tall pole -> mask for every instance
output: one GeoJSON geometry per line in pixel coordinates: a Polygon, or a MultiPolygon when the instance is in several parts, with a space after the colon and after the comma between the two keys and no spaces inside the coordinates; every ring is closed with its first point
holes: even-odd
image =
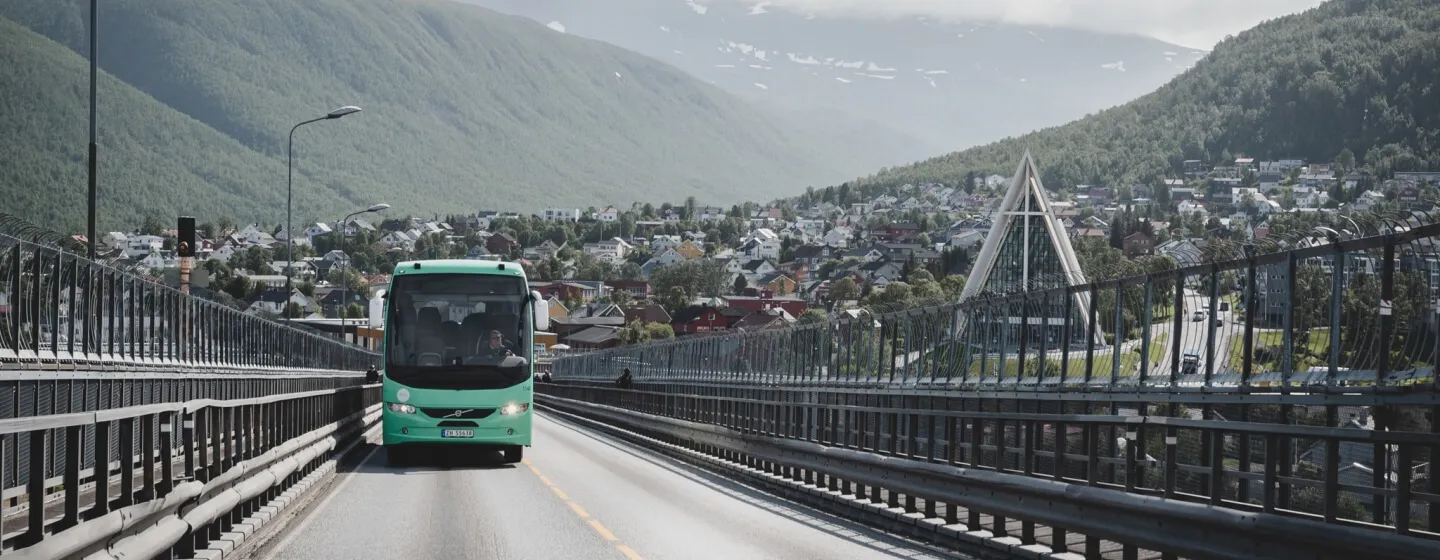
{"type": "Polygon", "coordinates": [[[288,311],[289,299],[292,293],[293,247],[292,203],[293,199],[293,140],[295,131],[301,126],[326,119],[322,117],[302,122],[294,126],[289,133],[289,137],[287,145],[287,185],[286,208],[286,222],[285,233],[287,237],[286,244],[286,281],[285,285],[286,301],[283,307],[283,313],[287,326],[291,319],[288,311]]]}
{"type": "Polygon", "coordinates": [[[90,0],[90,61],[89,124],[88,169],[87,218],[87,257],[93,261],[96,257],[97,230],[96,223],[97,191],[97,156],[98,148],[96,119],[97,115],[98,37],[98,0],[90,0]]]}

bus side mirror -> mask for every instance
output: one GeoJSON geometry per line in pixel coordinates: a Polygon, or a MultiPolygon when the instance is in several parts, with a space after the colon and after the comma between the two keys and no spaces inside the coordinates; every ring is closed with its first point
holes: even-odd
{"type": "Polygon", "coordinates": [[[542,298],[538,291],[531,291],[532,307],[532,314],[534,330],[539,331],[546,331],[549,326],[549,322],[548,301],[542,298]]]}

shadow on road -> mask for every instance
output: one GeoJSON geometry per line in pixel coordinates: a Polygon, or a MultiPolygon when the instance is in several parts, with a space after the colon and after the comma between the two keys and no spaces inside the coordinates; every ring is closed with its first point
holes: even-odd
{"type": "Polygon", "coordinates": [[[456,446],[449,446],[429,448],[424,447],[412,449],[403,466],[390,466],[388,451],[378,444],[367,442],[357,450],[356,457],[365,458],[362,463],[359,459],[348,465],[340,465],[339,473],[350,473],[405,474],[454,470],[504,470],[517,468],[515,464],[503,463],[501,453],[497,450],[482,447],[456,446]]]}

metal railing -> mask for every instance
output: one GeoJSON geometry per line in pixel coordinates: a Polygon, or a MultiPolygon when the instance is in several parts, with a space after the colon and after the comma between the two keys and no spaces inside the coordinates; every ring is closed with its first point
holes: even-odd
{"type": "Polygon", "coordinates": [[[833,501],[889,510],[892,518],[908,519],[927,536],[946,526],[961,533],[987,532],[989,538],[1010,538],[1012,547],[1041,545],[1052,553],[1077,552],[1088,558],[1358,558],[1420,558],[1440,554],[1440,534],[1422,520],[1440,504],[1440,495],[1413,487],[1414,478],[1404,474],[1389,488],[1370,487],[1344,474],[1341,460],[1352,446],[1388,448],[1402,464],[1435,451],[1437,438],[1426,434],[1178,418],[1157,414],[1071,413],[1064,404],[1029,401],[1015,410],[996,401],[956,393],[943,397],[849,391],[815,391],[786,387],[648,386],[626,389],[578,383],[539,383],[539,403],[830,492],[833,501]],[[1290,468],[1296,463],[1272,459],[1309,454],[1324,470],[1290,468]],[[1364,509],[1374,502],[1394,513],[1377,519],[1364,509]]]}
{"type": "Polygon", "coordinates": [[[352,435],[368,412],[378,413],[379,385],[371,385],[225,400],[205,399],[4,420],[0,424],[6,454],[18,447],[30,459],[19,468],[18,504],[6,508],[0,522],[4,550],[47,557],[79,557],[107,551],[115,557],[153,557],[167,550],[185,558],[307,474],[323,456],[324,438],[352,435]],[[276,467],[293,456],[299,459],[276,467]]]}
{"type": "Polygon", "coordinates": [[[216,302],[191,296],[147,278],[78,256],[41,234],[22,238],[0,233],[0,368],[44,368],[51,364],[66,364],[73,367],[98,366],[237,368],[251,371],[269,369],[362,371],[373,364],[374,353],[331,337],[291,327],[216,302]]]}
{"type": "MultiPolygon", "coordinates": [[[[1440,362],[1440,252],[1440,226],[1424,214],[1338,217],[1317,227],[1241,243],[1212,238],[1205,249],[1121,262],[1111,270],[1088,270],[1093,281],[1071,285],[1065,278],[1033,278],[1028,285],[990,285],[964,302],[932,302],[843,312],[821,321],[751,332],[722,332],[560,357],[551,366],[556,386],[600,391],[628,369],[639,399],[669,397],[659,414],[694,419],[695,407],[748,407],[754,415],[801,408],[814,425],[837,431],[825,441],[886,451],[893,435],[966,464],[1028,478],[1057,479],[1139,495],[1161,496],[1242,511],[1276,512],[1325,526],[1358,526],[1433,539],[1440,535],[1440,480],[1432,476],[1431,457],[1440,457],[1440,399],[1433,367],[1440,362]],[[943,430],[953,421],[961,432],[952,440],[943,430]],[[981,455],[965,455],[976,441],[981,455]]],[[[621,397],[587,391],[575,398],[616,399],[621,397]]]]}

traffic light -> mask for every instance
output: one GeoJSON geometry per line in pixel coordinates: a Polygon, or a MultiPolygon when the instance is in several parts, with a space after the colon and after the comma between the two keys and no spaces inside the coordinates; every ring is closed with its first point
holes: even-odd
{"type": "Polygon", "coordinates": [[[176,243],[177,255],[180,257],[194,257],[196,252],[196,222],[194,217],[181,216],[178,220],[178,238],[176,243]]]}

